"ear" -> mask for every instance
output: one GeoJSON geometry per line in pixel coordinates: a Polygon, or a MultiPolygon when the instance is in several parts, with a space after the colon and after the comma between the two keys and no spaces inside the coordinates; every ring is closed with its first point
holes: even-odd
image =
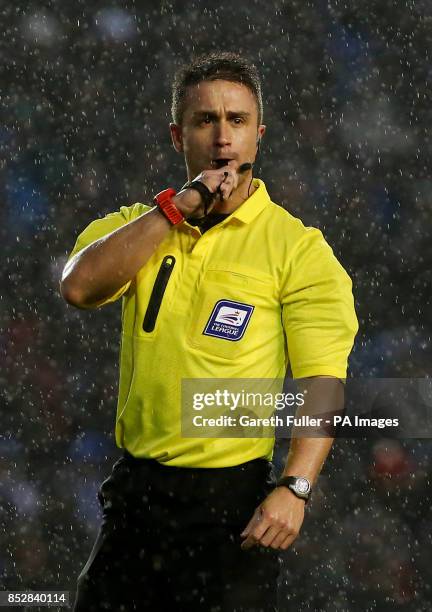
{"type": "Polygon", "coordinates": [[[178,125],[174,123],[170,123],[169,125],[170,129],[171,137],[173,145],[175,150],[179,153],[183,151],[182,132],[181,126],[178,125]]]}
{"type": "Polygon", "coordinates": [[[258,145],[261,141],[262,137],[263,137],[266,130],[266,125],[261,124],[258,126],[257,143],[258,145]]]}

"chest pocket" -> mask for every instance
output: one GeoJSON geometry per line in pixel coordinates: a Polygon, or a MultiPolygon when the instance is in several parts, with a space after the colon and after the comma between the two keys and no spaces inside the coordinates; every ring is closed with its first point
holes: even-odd
{"type": "Polygon", "coordinates": [[[191,319],[188,329],[187,340],[189,345],[212,355],[231,360],[247,354],[262,343],[269,325],[276,324],[280,315],[275,284],[271,276],[243,266],[234,268],[230,266],[230,269],[209,269],[205,272],[197,289],[196,297],[191,307],[191,319]]]}

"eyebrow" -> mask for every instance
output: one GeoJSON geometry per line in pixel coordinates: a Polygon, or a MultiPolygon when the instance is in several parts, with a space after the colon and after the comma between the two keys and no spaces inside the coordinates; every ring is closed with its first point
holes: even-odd
{"type": "MultiPolygon", "coordinates": [[[[208,116],[212,118],[217,117],[218,113],[212,110],[203,110],[199,111],[195,111],[193,114],[193,117],[199,117],[208,116]]],[[[227,114],[228,118],[241,117],[246,118],[250,117],[250,113],[245,111],[228,111],[227,114]]]]}

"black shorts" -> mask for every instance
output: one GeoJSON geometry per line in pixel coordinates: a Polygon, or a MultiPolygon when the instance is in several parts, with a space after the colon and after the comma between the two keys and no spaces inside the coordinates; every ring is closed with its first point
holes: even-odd
{"type": "Polygon", "coordinates": [[[277,582],[280,564],[276,550],[256,546],[244,552],[239,545],[243,540],[240,535],[258,506],[275,485],[272,464],[261,458],[238,466],[225,468],[181,468],[161,465],[155,460],[136,459],[126,452],[114,466],[111,476],[103,482],[97,496],[103,509],[103,522],[90,556],[79,577],[74,612],[88,612],[110,610],[118,612],[148,611],[259,612],[274,612],[277,608],[277,582]]]}

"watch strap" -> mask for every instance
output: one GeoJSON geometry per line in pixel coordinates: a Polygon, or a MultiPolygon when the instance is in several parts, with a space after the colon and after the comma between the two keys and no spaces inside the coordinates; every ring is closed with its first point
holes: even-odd
{"type": "Polygon", "coordinates": [[[191,188],[197,190],[201,195],[204,208],[204,215],[208,215],[208,209],[212,203],[214,198],[215,194],[209,190],[207,186],[203,182],[196,180],[189,182],[184,185],[183,189],[191,188]]]}

